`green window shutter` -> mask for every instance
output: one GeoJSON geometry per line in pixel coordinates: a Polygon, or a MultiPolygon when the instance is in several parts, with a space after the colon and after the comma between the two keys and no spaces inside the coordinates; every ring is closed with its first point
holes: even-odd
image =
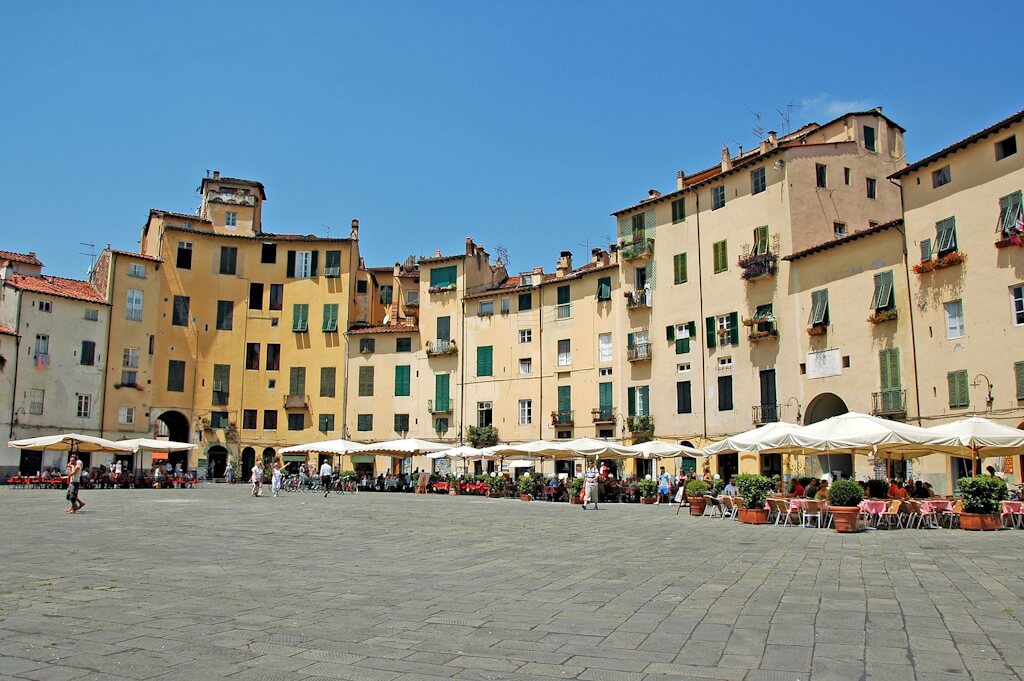
{"type": "Polygon", "coordinates": [[[493,346],[479,346],[477,349],[477,376],[493,376],[493,346]]]}
{"type": "Polygon", "coordinates": [[[518,311],[524,311],[532,309],[532,293],[521,293],[518,297],[518,311]]]}
{"type": "Polygon", "coordinates": [[[305,395],[305,367],[291,367],[289,377],[289,395],[305,395]]]}
{"type": "Polygon", "coordinates": [[[411,369],[410,365],[397,365],[395,368],[395,396],[409,396],[411,387],[410,383],[411,369]]]}
{"type": "Polygon", "coordinates": [[[812,299],[811,312],[809,317],[808,324],[812,326],[824,324],[827,324],[828,312],[828,293],[827,289],[812,292],[812,299]]]}
{"type": "Polygon", "coordinates": [[[758,255],[762,255],[768,252],[769,235],[768,234],[768,225],[760,226],[754,229],[754,247],[753,254],[758,255]]]}
{"type": "Polygon", "coordinates": [[[874,274],[874,286],[870,306],[871,309],[879,309],[881,306],[879,302],[882,286],[882,273],[874,274]]]}
{"type": "Polygon", "coordinates": [[[730,343],[733,345],[739,345],[739,319],[738,312],[732,312],[729,314],[730,332],[730,343]]]}
{"type": "Polygon", "coordinates": [[[358,373],[358,396],[374,396],[374,366],[360,366],[358,373]]]}
{"type": "Polygon", "coordinates": [[[670,342],[676,340],[675,333],[675,325],[666,325],[666,340],[670,342]]]}
{"type": "Polygon", "coordinates": [[[921,262],[926,262],[932,259],[932,244],[931,239],[923,239],[920,243],[920,258],[921,262]]]}
{"type": "Polygon", "coordinates": [[[636,416],[636,387],[629,387],[627,390],[627,415],[631,417],[636,416]]]}
{"type": "Polygon", "coordinates": [[[956,250],[957,246],[956,240],[955,219],[953,216],[942,220],[936,223],[936,235],[935,250],[941,254],[956,250]]]}
{"type": "Polygon", "coordinates": [[[432,268],[430,274],[430,287],[448,287],[456,284],[457,274],[457,266],[432,268]]]}
{"type": "Polygon", "coordinates": [[[1024,400],[1024,361],[1014,363],[1014,370],[1016,385],[1016,398],[1019,400],[1024,400]]]}
{"type": "Polygon", "coordinates": [[[323,309],[323,326],[322,330],[325,332],[335,332],[338,328],[338,304],[324,304],[323,309]]]}
{"type": "Polygon", "coordinates": [[[450,378],[450,374],[437,374],[435,377],[435,409],[439,411],[447,410],[449,403],[450,395],[449,397],[450,378]]]}
{"type": "Polygon", "coordinates": [[[880,376],[880,386],[882,391],[886,391],[901,390],[901,382],[899,352],[898,348],[882,350],[879,354],[880,376]]]}
{"type": "Polygon", "coordinates": [[[674,200],[671,204],[672,212],[672,222],[676,223],[684,220],[686,216],[685,209],[685,197],[674,200]]]}
{"type": "Polygon", "coordinates": [[[286,278],[295,278],[296,251],[292,250],[287,251],[286,270],[286,278]]]}
{"type": "Polygon", "coordinates": [[[706,340],[708,348],[715,348],[716,328],[716,322],[715,317],[711,316],[706,318],[706,340]]]}
{"type": "Polygon", "coordinates": [[[599,383],[599,408],[603,410],[613,409],[613,383],[609,382],[599,383]]]}
{"type": "Polygon", "coordinates": [[[336,393],[336,367],[322,367],[320,381],[320,397],[335,397],[336,393]]]}
{"type": "Polygon", "coordinates": [[[304,332],[308,330],[308,304],[293,304],[293,332],[304,332]]]}
{"type": "Polygon", "coordinates": [[[674,283],[677,284],[685,283],[688,279],[687,266],[687,257],[686,253],[680,253],[673,256],[674,283]]]}
{"type": "Polygon", "coordinates": [[[680,338],[675,340],[675,350],[676,354],[685,354],[690,352],[690,338],[680,338]]]}
{"type": "Polygon", "coordinates": [[[1016,231],[1015,224],[1017,216],[1021,209],[1022,195],[1022,191],[1018,191],[999,199],[1000,214],[998,230],[1004,234],[1011,234],[1016,231]]]}
{"type": "Polygon", "coordinates": [[[635,347],[636,343],[636,334],[630,331],[627,335],[627,347],[631,348],[635,347]]]}
{"type": "Polygon", "coordinates": [[[962,407],[968,407],[970,403],[968,374],[966,370],[961,370],[958,376],[959,388],[959,392],[961,399],[962,407]]]}
{"type": "Polygon", "coordinates": [[[571,411],[571,386],[558,386],[557,393],[558,412],[566,412],[571,411]]]}
{"type": "Polygon", "coordinates": [[[559,286],[557,289],[557,304],[560,305],[568,304],[570,301],[570,288],[567,284],[566,286],[559,286]]]}
{"type": "Polygon", "coordinates": [[[611,277],[602,277],[598,279],[597,296],[597,301],[607,301],[611,300],[611,277]]]}
{"type": "Polygon", "coordinates": [[[969,406],[969,400],[967,374],[968,373],[964,370],[949,372],[947,378],[949,393],[949,408],[961,408],[969,406]]]}

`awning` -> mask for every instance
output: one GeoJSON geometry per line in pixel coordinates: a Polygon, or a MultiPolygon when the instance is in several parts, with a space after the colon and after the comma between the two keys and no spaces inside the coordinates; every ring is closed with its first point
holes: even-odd
{"type": "Polygon", "coordinates": [[[350,457],[353,464],[360,463],[368,463],[372,464],[375,463],[375,455],[351,455],[350,457]]]}
{"type": "Polygon", "coordinates": [[[282,457],[283,461],[288,462],[305,462],[309,459],[306,454],[283,454],[282,457]]]}
{"type": "Polygon", "coordinates": [[[154,452],[152,455],[152,462],[168,461],[168,453],[164,452],[154,452]]]}

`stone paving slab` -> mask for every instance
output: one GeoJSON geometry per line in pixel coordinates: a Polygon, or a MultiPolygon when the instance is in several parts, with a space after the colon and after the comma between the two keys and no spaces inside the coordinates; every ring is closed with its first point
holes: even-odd
{"type": "Polygon", "coordinates": [[[325,498],[301,493],[253,500],[244,487],[213,485],[197,490],[87,491],[85,512],[67,517],[60,492],[0,489],[0,679],[157,679],[412,681],[527,681],[560,678],[588,681],[721,680],[730,681],[829,681],[842,679],[1020,681],[1024,670],[1024,584],[1015,568],[1024,558],[1024,532],[972,533],[952,530],[872,532],[843,537],[827,530],[744,526],[736,522],[675,516],[673,507],[604,505],[596,514],[565,505],[460,497],[366,494],[325,498]]]}

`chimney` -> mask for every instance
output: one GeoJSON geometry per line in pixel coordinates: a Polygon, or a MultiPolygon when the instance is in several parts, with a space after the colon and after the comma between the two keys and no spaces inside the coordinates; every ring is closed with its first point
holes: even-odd
{"type": "Polygon", "coordinates": [[[532,286],[539,286],[543,281],[544,273],[542,267],[538,266],[533,269],[532,274],[532,286]]]}
{"type": "Polygon", "coordinates": [[[681,190],[685,188],[686,184],[686,176],[684,170],[679,170],[676,174],[677,190],[681,190]]]}
{"type": "Polygon", "coordinates": [[[350,238],[353,240],[358,240],[359,227],[359,223],[358,219],[352,219],[351,224],[351,231],[350,238]]]}
{"type": "Polygon", "coordinates": [[[572,271],[572,255],[570,251],[561,251],[559,259],[556,268],[556,275],[559,277],[563,277],[572,271]]]}
{"type": "Polygon", "coordinates": [[[721,160],[721,170],[723,173],[726,172],[732,168],[732,162],[729,150],[727,146],[725,146],[722,151],[721,160]]]}
{"type": "Polygon", "coordinates": [[[219,180],[220,178],[220,171],[218,170],[214,170],[213,173],[213,179],[215,180],[219,180]]]}
{"type": "Polygon", "coordinates": [[[474,255],[475,249],[475,243],[471,237],[466,237],[465,256],[470,256],[474,255]]]}
{"type": "Polygon", "coordinates": [[[778,144],[777,134],[776,131],[768,131],[768,142],[771,149],[777,148],[778,144]]]}
{"type": "Polygon", "coordinates": [[[656,189],[648,189],[648,200],[652,200],[661,197],[661,192],[656,189]]]}
{"type": "Polygon", "coordinates": [[[363,256],[359,256],[359,269],[361,270],[365,270],[366,268],[365,264],[365,260],[363,256]]]}
{"type": "Polygon", "coordinates": [[[608,253],[601,248],[594,248],[592,251],[591,262],[599,266],[605,266],[609,264],[608,253]]]}
{"type": "Polygon", "coordinates": [[[442,257],[442,253],[441,253],[440,249],[436,249],[432,257],[434,258],[438,258],[442,257]]]}

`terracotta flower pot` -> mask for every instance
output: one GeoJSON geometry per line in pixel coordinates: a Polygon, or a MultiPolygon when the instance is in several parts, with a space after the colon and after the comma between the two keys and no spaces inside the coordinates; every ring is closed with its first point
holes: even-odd
{"type": "Polygon", "coordinates": [[[460,495],[460,491],[456,488],[450,488],[448,494],[451,496],[455,496],[460,495]]]}
{"type": "Polygon", "coordinates": [[[739,521],[748,524],[767,524],[768,512],[766,509],[739,509],[739,521]]]}
{"type": "Polygon", "coordinates": [[[532,501],[533,497],[531,495],[525,494],[520,494],[519,498],[520,498],[521,501],[532,501]]]}
{"type": "Polygon", "coordinates": [[[580,505],[582,504],[582,500],[577,496],[571,496],[569,500],[571,504],[576,505],[580,505]]]}
{"type": "Polygon", "coordinates": [[[488,492],[486,497],[494,499],[501,498],[502,496],[500,493],[496,492],[488,492]]]}
{"type": "Polygon", "coordinates": [[[640,501],[642,505],[643,504],[651,505],[655,503],[655,498],[653,497],[641,497],[640,501]]]}
{"type": "Polygon", "coordinates": [[[1002,526],[1000,514],[985,514],[961,513],[960,518],[960,525],[962,529],[974,531],[989,531],[1000,530],[1002,526]]]}
{"type": "Polygon", "coordinates": [[[705,497],[689,497],[688,500],[691,516],[702,516],[704,511],[706,502],[705,497]]]}
{"type": "Polygon", "coordinates": [[[829,512],[833,515],[835,527],[838,533],[852,533],[857,531],[858,527],[858,521],[860,510],[858,507],[847,507],[829,506],[829,512]]]}

